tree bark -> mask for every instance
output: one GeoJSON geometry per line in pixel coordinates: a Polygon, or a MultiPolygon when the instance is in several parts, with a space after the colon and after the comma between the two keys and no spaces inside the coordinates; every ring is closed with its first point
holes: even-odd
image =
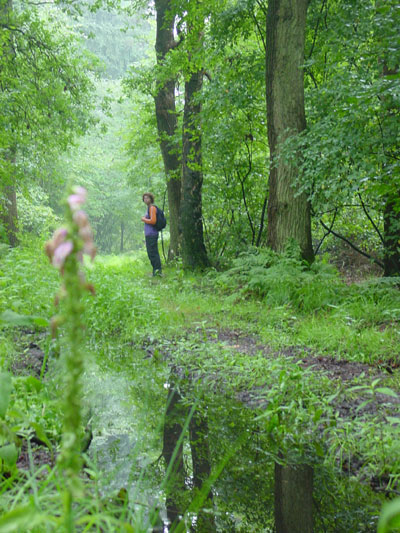
{"type": "Polygon", "coordinates": [[[267,211],[268,221],[268,232],[267,243],[274,250],[282,252],[290,240],[296,240],[300,248],[302,257],[310,261],[314,259],[311,237],[311,223],[310,206],[305,194],[296,195],[293,183],[299,171],[296,165],[279,158],[281,143],[291,136],[303,131],[306,126],[304,103],[304,76],[303,72],[306,19],[308,0],[268,0],[267,21],[266,88],[268,136],[271,164],[269,180],[269,194],[267,211]]]}
{"type": "MultiPolygon", "coordinates": [[[[167,184],[169,212],[170,245],[167,259],[172,259],[179,255],[180,234],[179,229],[179,222],[181,195],[181,170],[179,156],[179,146],[175,139],[177,128],[177,121],[175,101],[175,79],[171,79],[164,81],[157,81],[157,93],[154,99],[158,133],[161,151],[163,159],[167,184]]],[[[169,13],[170,5],[170,0],[155,0],[157,16],[156,51],[157,63],[161,67],[169,51],[175,46],[174,33],[174,17],[169,13]]]]}
{"type": "Polygon", "coordinates": [[[309,465],[287,466],[282,466],[275,462],[275,527],[277,533],[312,533],[313,529],[312,506],[313,474],[313,470],[309,465]]]}
{"type": "Polygon", "coordinates": [[[190,269],[203,268],[209,265],[204,240],[202,214],[202,185],[203,181],[201,133],[199,122],[201,105],[196,99],[196,95],[202,90],[203,72],[198,71],[191,74],[190,78],[185,84],[185,100],[183,124],[182,184],[181,224],[182,230],[182,257],[184,267],[190,269]]]}

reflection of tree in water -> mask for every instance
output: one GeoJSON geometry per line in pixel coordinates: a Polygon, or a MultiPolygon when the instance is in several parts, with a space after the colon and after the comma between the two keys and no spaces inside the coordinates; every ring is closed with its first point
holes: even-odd
{"type": "Polygon", "coordinates": [[[183,458],[183,440],[180,438],[183,432],[184,421],[187,414],[187,408],[182,405],[181,397],[171,380],[167,401],[164,425],[163,442],[163,449],[162,453],[168,468],[170,468],[170,473],[168,478],[166,504],[168,521],[171,525],[169,529],[173,530],[179,522],[183,516],[185,511],[185,494],[186,490],[185,481],[186,476],[183,458]]]}
{"type": "Polygon", "coordinates": [[[163,456],[170,471],[168,478],[166,504],[168,520],[170,524],[169,528],[171,532],[187,531],[183,518],[187,511],[192,511],[194,516],[193,527],[197,533],[203,533],[215,531],[215,522],[212,510],[212,490],[205,483],[211,476],[210,454],[208,440],[208,427],[206,415],[194,410],[189,411],[172,379],[171,378],[165,416],[163,442],[163,456]],[[188,425],[193,474],[192,481],[193,489],[189,490],[186,480],[187,476],[183,456],[183,433],[188,425]],[[201,509],[192,503],[197,501],[201,502],[201,509]],[[207,490],[207,494],[203,494],[203,490],[207,490]]]}
{"type": "Polygon", "coordinates": [[[213,448],[214,468],[222,472],[224,464],[228,472],[218,480],[218,503],[213,501],[212,484],[219,476],[212,475],[208,420],[206,410],[181,395],[178,376],[171,375],[164,424],[163,456],[167,465],[166,507],[170,533],[193,531],[199,533],[211,533],[217,531],[215,503],[218,509],[219,526],[234,531],[236,527],[234,517],[236,513],[251,520],[251,515],[257,511],[270,525],[274,522],[277,533],[311,533],[313,529],[312,503],[313,481],[313,469],[305,464],[287,465],[274,464],[265,456],[264,461],[258,452],[268,444],[257,438],[255,432],[250,430],[255,417],[240,404],[240,416],[236,408],[231,411],[224,409],[224,413],[217,407],[214,413],[212,400],[206,404],[210,407],[210,424],[217,420],[218,438],[218,449],[213,448]],[[192,471],[185,466],[183,441],[186,433],[189,438],[192,471]]]}
{"type": "Polygon", "coordinates": [[[213,502],[212,489],[204,485],[209,479],[211,474],[210,453],[208,438],[208,424],[206,415],[195,411],[189,423],[189,435],[192,459],[193,471],[193,483],[195,491],[200,491],[205,490],[204,499],[202,506],[197,515],[196,528],[196,532],[206,532],[215,531],[215,523],[214,516],[212,512],[213,502]]]}

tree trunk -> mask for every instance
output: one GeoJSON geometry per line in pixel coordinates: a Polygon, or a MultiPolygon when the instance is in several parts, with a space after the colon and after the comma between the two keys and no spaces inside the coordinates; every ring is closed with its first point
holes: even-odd
{"type": "MultiPolygon", "coordinates": [[[[384,243],[384,276],[400,276],[400,212],[399,191],[394,191],[386,198],[384,212],[384,233],[383,237],[384,243]]],[[[399,68],[389,69],[385,62],[383,68],[383,76],[391,76],[398,75],[399,68]]],[[[386,104],[386,113],[395,113],[395,109],[391,108],[391,106],[386,104]]],[[[384,97],[381,102],[385,103],[384,97]]]]}
{"type": "Polygon", "coordinates": [[[18,233],[18,217],[16,191],[15,180],[13,175],[15,169],[16,151],[15,148],[8,151],[8,155],[6,157],[7,162],[6,167],[7,172],[1,192],[2,200],[0,215],[1,220],[4,226],[5,232],[10,246],[14,247],[19,244],[17,233],[18,233]]]}
{"type": "Polygon", "coordinates": [[[184,267],[190,269],[203,268],[209,265],[204,241],[202,215],[202,184],[203,180],[201,134],[199,119],[201,104],[195,100],[196,95],[202,90],[203,73],[198,71],[191,74],[190,78],[185,84],[185,100],[183,124],[182,187],[181,221],[182,233],[182,257],[184,267]]]}
{"type": "MultiPolygon", "coordinates": [[[[169,214],[170,245],[167,259],[172,259],[179,254],[180,235],[179,230],[179,222],[181,195],[181,172],[179,156],[179,147],[174,137],[177,129],[177,120],[175,102],[175,80],[171,79],[157,83],[158,91],[155,97],[155,108],[160,146],[163,159],[167,183],[169,214]]],[[[156,51],[158,67],[162,66],[168,52],[175,46],[174,33],[174,17],[169,14],[170,0],[156,0],[155,4],[157,16],[156,51]]]]}
{"type": "MultiPolygon", "coordinates": [[[[208,425],[206,417],[195,413],[190,422],[189,429],[191,451],[193,467],[193,480],[195,489],[201,491],[205,482],[209,479],[211,473],[210,454],[208,440],[208,425]]],[[[216,530],[214,517],[210,510],[213,504],[212,502],[213,498],[212,492],[210,489],[201,509],[197,512],[196,533],[208,533],[216,530]],[[203,509],[207,510],[205,513],[203,509]]]]}
{"type": "Polygon", "coordinates": [[[308,0],[268,0],[267,21],[266,88],[268,136],[271,164],[269,180],[269,193],[267,213],[268,217],[268,246],[281,253],[292,239],[298,242],[303,258],[312,261],[314,257],[312,248],[310,207],[305,194],[296,195],[293,183],[299,171],[295,164],[279,159],[280,146],[287,138],[304,130],[306,125],[304,105],[304,77],[303,72],[306,17],[308,0]]]}
{"type": "Polygon", "coordinates": [[[396,200],[387,200],[385,205],[384,216],[384,233],[383,237],[384,243],[384,276],[400,276],[400,248],[399,244],[400,234],[400,217],[398,195],[396,200]]]}
{"type": "Polygon", "coordinates": [[[17,224],[18,218],[17,213],[17,209],[16,192],[15,185],[11,185],[5,185],[3,189],[4,202],[2,216],[1,216],[5,229],[5,230],[10,246],[15,247],[20,243],[17,236],[17,224]]]}
{"type": "MultiPolygon", "coordinates": [[[[2,205],[0,207],[0,218],[4,226],[5,231],[9,244],[13,247],[17,246],[19,241],[17,236],[18,226],[17,228],[18,218],[15,179],[16,145],[5,150],[5,161],[4,167],[6,175],[2,177],[2,187],[0,191],[1,196],[0,199],[2,205]]],[[[7,21],[13,7],[12,0],[3,0],[0,4],[0,18],[7,21]]],[[[8,54],[14,55],[11,45],[8,49],[8,54]]]]}
{"type": "Polygon", "coordinates": [[[312,508],[313,470],[309,465],[287,466],[283,466],[276,463],[275,466],[275,527],[277,533],[312,533],[313,529],[312,508]]]}
{"type": "Polygon", "coordinates": [[[123,253],[124,249],[124,221],[121,221],[120,228],[121,228],[120,243],[120,253],[123,253]]]}

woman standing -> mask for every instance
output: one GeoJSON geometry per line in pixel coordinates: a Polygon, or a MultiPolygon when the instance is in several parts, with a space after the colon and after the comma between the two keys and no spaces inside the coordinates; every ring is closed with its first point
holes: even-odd
{"type": "Polygon", "coordinates": [[[158,249],[158,238],[159,232],[155,227],[157,216],[157,209],[154,203],[154,195],[150,193],[144,193],[142,197],[143,202],[147,205],[147,214],[140,219],[144,222],[144,229],[147,253],[153,269],[153,276],[161,276],[162,270],[160,257],[158,249]]]}

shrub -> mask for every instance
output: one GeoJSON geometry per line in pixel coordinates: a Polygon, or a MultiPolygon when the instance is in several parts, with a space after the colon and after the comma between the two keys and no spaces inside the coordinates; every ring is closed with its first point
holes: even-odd
{"type": "Polygon", "coordinates": [[[284,254],[278,254],[269,249],[252,249],[240,255],[233,263],[233,267],[219,276],[217,283],[223,287],[234,290],[239,289],[240,294],[252,294],[265,299],[269,305],[285,305],[290,304],[299,309],[310,312],[331,305],[339,305],[347,291],[336,270],[324,261],[316,261],[311,265],[299,259],[297,252],[291,245],[284,254]]]}

